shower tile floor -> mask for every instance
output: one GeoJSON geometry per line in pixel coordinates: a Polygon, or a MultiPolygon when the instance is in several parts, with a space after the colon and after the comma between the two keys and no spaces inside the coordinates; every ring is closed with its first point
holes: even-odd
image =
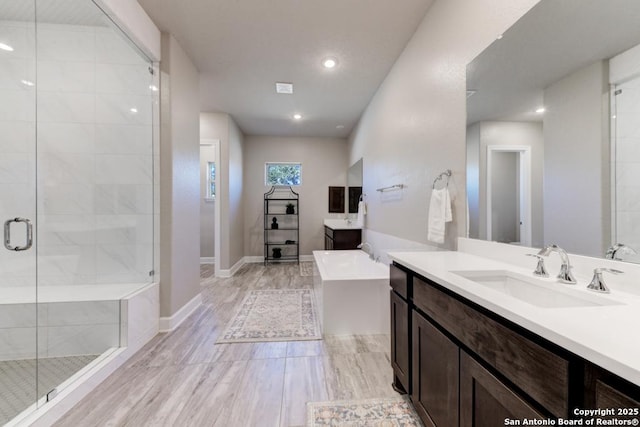
{"type": "Polygon", "coordinates": [[[38,398],[42,397],[95,359],[98,355],[87,355],[85,356],[76,356],[49,358],[0,361],[0,425],[5,424],[36,401],[36,368],[38,373],[38,398]]]}

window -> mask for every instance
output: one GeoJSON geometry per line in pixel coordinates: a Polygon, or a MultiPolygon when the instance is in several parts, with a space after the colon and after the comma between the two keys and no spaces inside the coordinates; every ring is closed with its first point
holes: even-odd
{"type": "Polygon", "coordinates": [[[209,199],[215,199],[215,177],[216,173],[215,162],[208,162],[207,183],[207,193],[206,197],[209,199]]]}
{"type": "Polygon", "coordinates": [[[265,182],[267,186],[296,186],[301,185],[301,163],[266,163],[265,168],[265,182]]]}

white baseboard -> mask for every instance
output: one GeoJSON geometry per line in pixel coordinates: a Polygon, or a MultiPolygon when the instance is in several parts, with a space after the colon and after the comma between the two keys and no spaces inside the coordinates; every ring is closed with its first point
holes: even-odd
{"type": "Polygon", "coordinates": [[[201,257],[200,260],[200,264],[215,264],[215,257],[201,257]]]}
{"type": "Polygon", "coordinates": [[[160,317],[159,332],[169,332],[175,329],[191,314],[202,304],[202,297],[199,292],[193,299],[188,302],[175,313],[169,317],[160,317]]]}
{"type": "Polygon", "coordinates": [[[219,277],[226,278],[232,277],[245,263],[245,258],[247,257],[243,257],[232,266],[231,269],[227,269],[225,270],[221,269],[220,272],[219,277]]]}

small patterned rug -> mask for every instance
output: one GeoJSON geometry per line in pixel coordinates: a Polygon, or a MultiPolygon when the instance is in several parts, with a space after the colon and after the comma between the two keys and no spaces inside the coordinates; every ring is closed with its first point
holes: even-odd
{"type": "Polygon", "coordinates": [[[392,398],[361,400],[318,402],[307,402],[307,427],[331,426],[350,427],[422,427],[423,425],[408,400],[402,397],[392,398]]]}
{"type": "Polygon", "coordinates": [[[279,289],[275,290],[253,290],[245,297],[237,314],[231,321],[217,343],[254,342],[307,340],[320,340],[322,336],[318,322],[313,299],[313,291],[309,289],[279,289]]]}
{"type": "Polygon", "coordinates": [[[300,272],[300,276],[313,276],[313,262],[300,262],[299,266],[300,272]]]}

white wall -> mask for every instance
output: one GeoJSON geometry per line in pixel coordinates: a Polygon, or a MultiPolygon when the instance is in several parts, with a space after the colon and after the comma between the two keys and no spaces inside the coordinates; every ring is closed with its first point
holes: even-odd
{"type": "Polygon", "coordinates": [[[329,217],[328,208],[328,186],[345,186],[347,170],[349,166],[347,154],[347,143],[345,139],[331,138],[308,138],[249,136],[245,142],[244,180],[245,184],[245,253],[251,256],[263,256],[263,220],[263,194],[271,188],[265,185],[265,162],[302,162],[302,185],[293,189],[300,194],[300,227],[300,255],[310,255],[313,250],[322,250],[324,246],[324,236],[323,219],[329,217]]]}
{"type": "Polygon", "coordinates": [[[486,193],[487,175],[487,145],[519,145],[531,147],[531,162],[532,232],[532,246],[543,246],[543,222],[543,174],[544,152],[543,129],[541,122],[517,122],[485,121],[479,123],[477,150],[480,151],[475,155],[479,157],[478,184],[478,207],[477,211],[470,206],[471,221],[478,221],[478,234],[470,237],[487,239],[486,193]]]}
{"type": "Polygon", "coordinates": [[[198,71],[172,35],[163,32],[162,39],[161,90],[161,255],[160,263],[161,271],[160,289],[161,307],[161,316],[170,317],[200,292],[199,276],[199,229],[200,217],[199,194],[199,149],[200,145],[199,118],[199,80],[198,71]]]}
{"type": "Polygon", "coordinates": [[[211,145],[201,145],[200,148],[200,257],[215,257],[214,239],[215,235],[215,200],[211,199],[207,200],[208,190],[208,163],[212,162],[215,163],[215,146],[211,145]]]}
{"type": "Polygon", "coordinates": [[[610,243],[610,193],[608,95],[608,63],[600,61],[577,71],[546,88],[544,92],[544,103],[546,110],[544,118],[544,244],[556,243],[569,252],[602,257],[610,243]]]}
{"type": "Polygon", "coordinates": [[[434,2],[405,49],[376,93],[350,137],[349,148],[350,163],[363,156],[364,162],[364,192],[368,194],[368,210],[367,227],[374,231],[418,242],[427,242],[427,208],[433,179],[446,168],[454,172],[449,187],[452,193],[454,222],[448,225],[444,247],[455,248],[456,237],[466,235],[465,176],[466,85],[465,78],[466,65],[538,1],[536,0],[484,0],[480,1],[448,0],[434,2]],[[376,188],[402,183],[408,187],[387,199],[376,192],[376,188]]]}
{"type": "Polygon", "coordinates": [[[217,162],[218,193],[216,203],[220,203],[220,252],[216,254],[216,262],[220,270],[229,270],[244,257],[244,206],[243,193],[244,185],[243,180],[244,136],[230,116],[223,113],[200,113],[200,120],[201,135],[203,139],[216,139],[220,141],[220,157],[217,162]]]}
{"type": "Polygon", "coordinates": [[[221,205],[226,212],[226,217],[227,221],[222,223],[229,227],[223,227],[223,241],[228,242],[229,267],[231,267],[243,258],[245,254],[244,241],[244,214],[245,212],[243,196],[245,187],[243,179],[244,157],[244,136],[231,116],[229,116],[228,172],[228,206],[221,205]],[[225,230],[229,234],[225,236],[225,230]]]}

